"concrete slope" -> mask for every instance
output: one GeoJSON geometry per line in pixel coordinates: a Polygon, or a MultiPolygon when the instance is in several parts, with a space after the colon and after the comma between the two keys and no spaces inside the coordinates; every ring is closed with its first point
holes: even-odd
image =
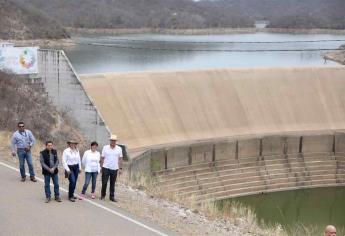
{"type": "Polygon", "coordinates": [[[345,128],[345,67],[299,67],[297,68],[263,68],[219,69],[192,71],[170,72],[151,72],[85,75],[81,76],[83,85],[102,114],[111,131],[119,136],[122,142],[127,144],[131,150],[155,145],[228,136],[269,134],[299,131],[321,131],[345,128]]]}

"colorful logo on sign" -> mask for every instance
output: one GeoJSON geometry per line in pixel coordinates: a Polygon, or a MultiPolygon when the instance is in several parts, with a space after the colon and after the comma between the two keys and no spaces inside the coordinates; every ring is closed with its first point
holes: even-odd
{"type": "Polygon", "coordinates": [[[25,68],[28,69],[34,66],[34,65],[36,61],[34,53],[27,49],[25,49],[21,54],[19,58],[20,65],[25,68]]]}

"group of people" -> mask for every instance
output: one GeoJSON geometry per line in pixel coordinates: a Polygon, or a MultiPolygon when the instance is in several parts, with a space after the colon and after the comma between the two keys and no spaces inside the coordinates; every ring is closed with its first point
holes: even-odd
{"type": "MultiPolygon", "coordinates": [[[[86,197],[86,191],[92,179],[91,194],[91,198],[95,199],[96,182],[98,174],[101,173],[102,186],[100,199],[105,200],[107,185],[110,181],[110,192],[109,197],[110,201],[117,202],[115,198],[115,184],[117,175],[121,175],[123,159],[122,148],[117,145],[117,135],[111,135],[109,139],[110,144],[104,146],[101,153],[97,151],[98,145],[95,141],[91,143],[89,150],[85,151],[82,158],[77,147],[78,142],[73,140],[66,141],[68,146],[63,152],[62,157],[62,162],[65,173],[65,177],[69,179],[68,200],[74,203],[77,198],[81,200],[86,197]],[[82,170],[82,166],[84,166],[85,174],[85,181],[81,193],[76,197],[75,192],[78,176],[82,170]]],[[[19,122],[17,131],[13,133],[11,145],[13,157],[18,156],[19,160],[19,166],[22,182],[26,182],[25,163],[25,159],[29,167],[30,181],[37,182],[33,165],[31,150],[35,143],[35,138],[31,131],[25,128],[24,122],[19,122]]],[[[57,151],[52,141],[46,141],[45,145],[45,149],[40,152],[40,161],[42,168],[42,173],[44,177],[44,187],[46,199],[45,202],[49,203],[51,199],[50,180],[52,180],[54,187],[54,197],[57,202],[62,202],[59,191],[59,160],[57,151]]]]}

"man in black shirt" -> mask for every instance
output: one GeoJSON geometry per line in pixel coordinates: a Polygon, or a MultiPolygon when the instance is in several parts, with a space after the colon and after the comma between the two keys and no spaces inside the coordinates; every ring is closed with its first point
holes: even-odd
{"type": "Polygon", "coordinates": [[[58,159],[57,152],[53,147],[53,142],[51,141],[47,141],[46,144],[46,148],[42,151],[40,153],[40,162],[42,166],[42,173],[44,176],[46,200],[46,203],[49,203],[51,199],[50,180],[51,177],[54,185],[54,189],[55,199],[57,202],[61,202],[60,194],[59,193],[58,172],[58,166],[59,162],[58,159]]]}

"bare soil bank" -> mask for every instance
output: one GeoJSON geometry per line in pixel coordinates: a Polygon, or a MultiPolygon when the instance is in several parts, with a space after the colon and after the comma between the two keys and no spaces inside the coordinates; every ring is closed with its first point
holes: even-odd
{"type": "MultiPolygon", "coordinates": [[[[27,47],[32,46],[37,46],[41,48],[48,49],[61,49],[74,46],[74,41],[71,39],[58,39],[54,40],[48,39],[36,39],[32,40],[4,40],[4,41],[12,43],[16,46],[23,46],[27,47]]],[[[1,38],[0,41],[2,41],[1,38]]]]}
{"type": "Polygon", "coordinates": [[[254,28],[216,28],[194,29],[166,29],[158,28],[154,29],[148,28],[136,28],[132,29],[128,28],[116,29],[105,29],[96,28],[98,29],[84,28],[67,28],[68,32],[74,35],[93,35],[97,34],[108,35],[136,34],[147,33],[170,34],[195,35],[216,34],[228,34],[251,33],[261,32],[274,33],[305,34],[305,33],[312,34],[319,34],[323,33],[332,34],[345,34],[345,30],[323,29],[291,29],[269,28],[260,29],[254,28]]]}
{"type": "Polygon", "coordinates": [[[341,64],[345,65],[345,44],[341,46],[340,45],[340,49],[344,49],[342,51],[338,51],[326,53],[324,56],[325,59],[335,61],[341,64]]]}
{"type": "MultiPolygon", "coordinates": [[[[104,29],[96,28],[93,29],[89,28],[67,28],[68,32],[74,36],[84,36],[107,35],[115,35],[138,34],[147,34],[151,33],[158,34],[186,35],[209,35],[213,34],[218,35],[227,34],[256,33],[260,32],[271,33],[301,34],[330,34],[345,35],[345,30],[321,29],[291,29],[269,28],[262,29],[250,28],[218,28],[196,29],[162,29],[140,28],[134,28],[110,29],[102,28],[104,29]]],[[[13,40],[0,40],[1,41],[11,42],[18,46],[39,46],[40,48],[51,49],[61,49],[69,47],[73,47],[75,44],[74,39],[70,38],[68,39],[47,39],[13,40]]],[[[334,59],[328,58],[326,58],[332,60],[334,59]]]]}

